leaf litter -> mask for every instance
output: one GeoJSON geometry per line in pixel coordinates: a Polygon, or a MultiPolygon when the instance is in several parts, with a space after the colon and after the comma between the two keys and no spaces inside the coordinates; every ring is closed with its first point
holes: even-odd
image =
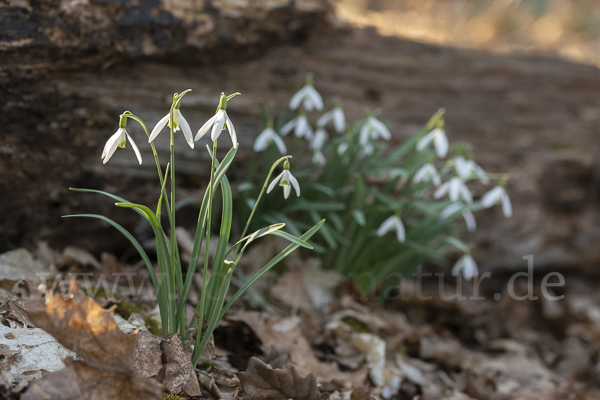
{"type": "MultiPolygon", "coordinates": [[[[258,399],[281,398],[306,399],[379,399],[510,400],[600,399],[600,362],[600,302],[595,285],[587,279],[570,279],[565,301],[514,301],[504,294],[501,302],[444,301],[431,290],[432,300],[395,300],[382,307],[353,293],[351,286],[329,273],[321,271],[312,259],[290,258],[287,272],[280,276],[272,272],[259,292],[272,302],[262,312],[233,308],[215,332],[215,354],[203,356],[196,370],[191,365],[187,351],[178,336],[165,339],[150,334],[144,326],[155,304],[142,296],[142,311],[122,318],[107,311],[74,287],[71,298],[51,294],[45,302],[41,297],[26,302],[20,299],[29,289],[21,280],[30,273],[56,274],[62,254],[40,246],[35,256],[23,249],[0,257],[12,272],[0,283],[5,297],[0,302],[0,392],[11,399],[23,392],[21,399],[118,398],[160,398],[160,389],[189,398],[258,399]],[[21,261],[27,266],[22,275],[13,275],[21,261]],[[38,331],[40,335],[38,348],[33,340],[38,331]],[[40,360],[40,352],[51,361],[40,360]]],[[[98,272],[130,270],[105,253],[98,272]]],[[[124,279],[113,286],[120,294],[119,299],[131,298],[124,279]]],[[[136,283],[143,280],[143,270],[133,278],[136,283]]],[[[96,268],[82,263],[73,270],[96,268]]],[[[277,245],[269,244],[268,251],[276,251],[277,245]]]]}

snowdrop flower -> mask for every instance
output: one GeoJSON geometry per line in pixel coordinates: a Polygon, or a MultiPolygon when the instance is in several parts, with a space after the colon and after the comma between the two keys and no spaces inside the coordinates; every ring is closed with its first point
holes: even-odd
{"type": "Polygon", "coordinates": [[[435,151],[439,158],[444,158],[447,154],[449,146],[448,140],[444,132],[441,128],[436,128],[421,138],[416,145],[416,150],[420,151],[424,150],[432,141],[434,143],[435,151]]]}
{"type": "Polygon", "coordinates": [[[451,272],[454,276],[458,276],[461,273],[466,280],[469,280],[478,275],[478,268],[474,260],[470,254],[464,254],[454,265],[451,272]]]}
{"type": "Polygon", "coordinates": [[[227,114],[226,109],[228,100],[241,93],[236,93],[226,96],[222,92],[216,114],[207,121],[199,130],[196,135],[195,140],[196,141],[200,140],[211,128],[211,139],[213,142],[217,140],[221,133],[226,127],[228,130],[234,147],[237,147],[238,144],[236,132],[233,124],[227,114]]]}
{"type": "Polygon", "coordinates": [[[465,180],[470,178],[474,175],[480,179],[484,184],[488,184],[489,180],[484,170],[476,163],[472,160],[468,160],[461,156],[457,156],[450,161],[454,164],[454,168],[457,174],[461,179],[465,180]]]}
{"type": "Polygon", "coordinates": [[[362,151],[362,155],[369,155],[373,154],[374,150],[374,148],[372,144],[371,143],[367,143],[363,148],[362,151]]]}
{"type": "Polygon", "coordinates": [[[413,183],[427,182],[431,182],[435,184],[433,185],[439,186],[441,183],[441,179],[439,174],[437,170],[434,165],[430,163],[427,163],[421,167],[415,174],[413,178],[413,183]]]}
{"type": "Polygon", "coordinates": [[[300,190],[299,183],[289,170],[290,166],[289,162],[286,160],[284,163],[284,171],[273,180],[267,189],[267,193],[270,193],[279,181],[279,186],[283,187],[284,194],[284,198],[287,199],[291,191],[291,187],[293,186],[296,192],[297,196],[300,196],[300,190]]]}
{"type": "MultiPolygon", "coordinates": [[[[173,131],[182,130],[186,141],[191,148],[194,149],[194,144],[193,135],[189,124],[185,118],[184,118],[179,109],[180,105],[180,99],[175,106],[173,110],[173,131]]],[[[151,143],[158,135],[162,131],[165,126],[170,126],[170,112],[157,122],[148,139],[148,143],[151,143]]]]}
{"type": "Polygon", "coordinates": [[[314,136],[311,140],[310,143],[310,147],[314,150],[318,150],[320,151],[324,146],[326,140],[327,140],[328,136],[327,132],[322,128],[318,128],[314,134],[314,136]]]}
{"type": "Polygon", "coordinates": [[[385,220],[380,226],[377,231],[377,236],[383,236],[391,230],[395,230],[397,239],[400,243],[404,242],[406,237],[405,228],[400,217],[396,215],[393,215],[385,220]]]}
{"type": "Polygon", "coordinates": [[[137,158],[140,165],[142,164],[142,160],[140,152],[137,146],[131,137],[126,130],[127,119],[126,112],[120,116],[119,127],[115,134],[110,137],[106,143],[101,157],[103,160],[103,164],[106,164],[112,156],[118,147],[125,148],[126,142],[128,138],[137,158]]]}
{"type": "Polygon", "coordinates": [[[461,198],[467,203],[472,203],[473,199],[470,191],[467,187],[462,179],[458,177],[454,177],[444,183],[435,191],[434,196],[435,199],[439,199],[448,194],[451,201],[456,202],[461,198]]]}
{"type": "Polygon", "coordinates": [[[483,195],[481,202],[484,208],[489,208],[501,201],[504,217],[508,218],[512,216],[512,205],[504,187],[502,186],[497,186],[483,195]]]}
{"type": "Polygon", "coordinates": [[[314,165],[323,166],[326,164],[326,159],[322,152],[319,150],[315,150],[313,153],[312,161],[314,165]]]}
{"type": "Polygon", "coordinates": [[[287,151],[286,145],[282,139],[269,124],[257,137],[254,143],[253,147],[254,151],[258,152],[263,151],[268,148],[271,143],[274,143],[282,155],[286,153],[287,151]]]}
{"type": "Polygon", "coordinates": [[[371,138],[374,140],[380,137],[386,140],[391,139],[391,135],[389,130],[384,124],[373,116],[369,116],[366,120],[361,129],[359,136],[359,140],[360,144],[364,146],[368,144],[371,138]]]}
{"type": "Polygon", "coordinates": [[[327,112],[320,117],[317,121],[317,127],[324,127],[329,121],[333,120],[333,124],[335,131],[341,134],[345,131],[346,125],[344,112],[340,106],[336,106],[335,108],[327,112]]]}
{"type": "Polygon", "coordinates": [[[337,150],[338,155],[343,155],[347,150],[349,146],[348,142],[344,141],[345,142],[341,142],[338,147],[337,150]]]}
{"type": "Polygon", "coordinates": [[[289,106],[290,110],[296,110],[302,102],[304,109],[310,112],[314,109],[319,110],[323,110],[323,101],[321,95],[314,89],[313,84],[313,80],[312,75],[309,74],[307,77],[305,86],[302,87],[298,92],[294,94],[290,101],[289,106]]]}
{"type": "MultiPolygon", "coordinates": [[[[463,205],[460,203],[452,203],[441,211],[440,216],[441,219],[445,219],[451,216],[463,208],[463,205]]],[[[465,221],[468,231],[472,232],[476,230],[476,222],[474,216],[470,210],[467,209],[462,212],[462,215],[465,221]]]]}
{"type": "Polygon", "coordinates": [[[296,137],[306,137],[309,141],[313,136],[313,132],[307,119],[305,114],[302,113],[296,117],[288,122],[282,127],[280,132],[283,137],[293,130],[296,137]]]}

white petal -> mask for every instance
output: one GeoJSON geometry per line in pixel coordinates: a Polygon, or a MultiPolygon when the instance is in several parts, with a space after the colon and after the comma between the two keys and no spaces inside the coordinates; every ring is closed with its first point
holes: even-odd
{"type": "Polygon", "coordinates": [[[289,106],[290,110],[296,110],[304,98],[306,93],[307,87],[308,86],[304,86],[295,94],[293,96],[290,101],[289,106]]]}
{"type": "Polygon", "coordinates": [[[322,110],[323,108],[323,101],[321,96],[312,85],[307,87],[306,95],[317,110],[322,110]]]}
{"type": "Polygon", "coordinates": [[[298,182],[296,178],[290,173],[289,174],[289,178],[295,190],[298,197],[300,196],[300,187],[298,182]]]}
{"type": "Polygon", "coordinates": [[[485,193],[483,196],[481,200],[482,205],[485,209],[491,207],[497,203],[500,199],[501,198],[503,189],[498,186],[485,193]]]}
{"type": "Polygon", "coordinates": [[[459,203],[452,203],[446,207],[442,210],[440,214],[440,218],[445,219],[451,216],[461,209],[462,207],[463,206],[459,203]]]}
{"type": "Polygon", "coordinates": [[[377,119],[372,117],[371,120],[371,124],[376,131],[379,135],[381,137],[386,140],[387,140],[391,139],[391,135],[389,129],[386,127],[387,126],[377,119]]]}
{"type": "Polygon", "coordinates": [[[462,271],[464,276],[466,280],[469,280],[478,275],[478,269],[476,264],[473,258],[469,255],[465,255],[464,257],[463,255],[464,260],[463,263],[464,265],[462,271]]]}
{"type": "Polygon", "coordinates": [[[315,108],[313,103],[310,98],[311,97],[305,96],[303,102],[303,106],[305,110],[311,112],[315,108]]]}
{"type": "Polygon", "coordinates": [[[443,197],[449,190],[450,189],[450,185],[452,181],[451,180],[444,183],[440,186],[438,188],[434,193],[434,197],[435,199],[439,199],[443,197]]]}
{"type": "Polygon", "coordinates": [[[380,226],[377,231],[377,235],[379,236],[383,236],[393,228],[394,228],[396,224],[396,220],[397,216],[393,215],[392,215],[383,222],[380,226]]]}
{"type": "Polygon", "coordinates": [[[460,274],[464,267],[464,256],[463,256],[455,263],[451,271],[452,275],[457,276],[460,274]]]}
{"type": "Polygon", "coordinates": [[[343,142],[338,146],[337,153],[338,151],[338,155],[343,155],[347,150],[349,146],[348,142],[343,142]]]}
{"type": "Polygon", "coordinates": [[[444,158],[447,154],[449,146],[449,144],[446,136],[443,130],[439,129],[435,137],[434,144],[436,152],[439,158],[444,158]]]}
{"type": "Polygon", "coordinates": [[[371,125],[369,124],[369,120],[367,120],[363,125],[360,132],[359,139],[359,143],[364,146],[365,145],[369,142],[369,133],[371,129],[371,125]]]}
{"type": "Polygon", "coordinates": [[[297,121],[295,127],[294,133],[296,137],[303,137],[306,133],[306,132],[309,127],[307,119],[304,115],[301,115],[297,117],[297,121]]]}
{"type": "Polygon", "coordinates": [[[284,196],[285,200],[286,199],[288,198],[291,191],[291,185],[289,184],[283,186],[284,196]]]}
{"type": "Polygon", "coordinates": [[[341,134],[345,131],[346,124],[345,123],[345,116],[343,110],[338,107],[333,110],[333,119],[334,127],[337,132],[341,134]]]}
{"type": "Polygon", "coordinates": [[[434,138],[434,137],[431,131],[429,133],[422,137],[418,142],[416,146],[416,150],[420,151],[424,150],[434,138]]]}
{"type": "Polygon", "coordinates": [[[503,213],[506,218],[508,218],[512,216],[512,205],[510,200],[505,190],[503,190],[501,195],[502,207],[503,213]]]}
{"type": "Polygon", "coordinates": [[[236,132],[233,124],[227,115],[226,121],[226,125],[229,131],[233,146],[233,147],[237,147],[238,144],[236,132]]]}
{"type": "Polygon", "coordinates": [[[272,139],[277,147],[282,156],[283,155],[287,153],[287,149],[285,144],[282,138],[273,131],[272,139]]]}
{"type": "Polygon", "coordinates": [[[111,158],[119,144],[121,135],[123,131],[123,128],[119,128],[116,133],[111,136],[106,143],[102,158],[103,158],[103,164],[106,164],[110,158],[111,158]]]}
{"type": "MultiPolygon", "coordinates": [[[[211,140],[213,141],[217,140],[221,133],[224,127],[226,120],[227,116],[226,111],[222,110],[219,110],[216,115],[216,116],[211,132],[211,140]]],[[[235,142],[234,145],[235,147],[235,142]]]]}
{"type": "Polygon", "coordinates": [[[449,197],[451,201],[456,201],[459,199],[461,191],[462,182],[463,181],[458,178],[455,177],[450,180],[449,197]]]}
{"type": "Polygon", "coordinates": [[[472,203],[473,200],[472,195],[468,187],[461,182],[460,189],[460,197],[468,204],[472,203]]]}
{"type": "Polygon", "coordinates": [[[291,132],[294,127],[295,127],[297,122],[297,118],[294,118],[288,122],[281,128],[280,132],[282,136],[284,136],[291,132]]]}
{"type": "Polygon", "coordinates": [[[333,118],[333,114],[334,110],[330,110],[324,114],[317,120],[316,125],[318,127],[323,127],[333,118]]]}
{"type": "Polygon", "coordinates": [[[473,213],[469,210],[465,210],[462,214],[463,217],[467,226],[468,232],[472,232],[476,230],[476,222],[473,213]]]}
{"type": "Polygon", "coordinates": [[[318,128],[310,144],[312,149],[315,150],[321,150],[323,147],[328,136],[326,131],[324,129],[320,128],[318,128]]]}
{"type": "Polygon", "coordinates": [[[195,140],[196,141],[197,141],[203,137],[213,125],[217,117],[217,113],[215,115],[205,122],[205,123],[199,130],[196,135],[195,140]]]}
{"type": "Polygon", "coordinates": [[[366,155],[369,155],[373,154],[374,151],[374,147],[369,143],[368,143],[364,146],[363,150],[366,155]]]}
{"type": "Polygon", "coordinates": [[[254,143],[253,147],[254,151],[258,152],[263,151],[268,147],[271,137],[272,139],[272,135],[271,133],[272,129],[270,128],[265,128],[257,137],[254,143]]]}
{"type": "Polygon", "coordinates": [[[178,114],[179,118],[179,124],[186,140],[188,144],[192,149],[194,148],[194,144],[193,135],[189,124],[185,118],[183,116],[180,111],[181,110],[176,110],[176,114],[178,114]]]}
{"type": "Polygon", "coordinates": [[[285,171],[283,172],[273,179],[273,180],[270,184],[267,189],[267,193],[270,193],[277,184],[283,175],[285,171]]]}
{"type": "Polygon", "coordinates": [[[148,140],[150,144],[167,124],[169,122],[170,114],[165,115],[161,120],[159,120],[153,129],[148,140]]]}
{"type": "Polygon", "coordinates": [[[399,242],[404,242],[406,237],[405,228],[399,216],[396,220],[396,235],[399,242]]]}
{"type": "Polygon", "coordinates": [[[132,138],[127,132],[126,134],[129,140],[137,158],[140,165],[142,164],[142,158],[139,150],[136,144],[132,138]]]}

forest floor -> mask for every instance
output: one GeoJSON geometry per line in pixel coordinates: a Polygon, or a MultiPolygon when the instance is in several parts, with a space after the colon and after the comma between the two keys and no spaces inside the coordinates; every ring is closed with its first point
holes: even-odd
{"type": "MultiPolygon", "coordinates": [[[[135,348],[133,375],[149,377],[162,383],[162,389],[192,398],[259,399],[451,399],[455,400],[544,399],[600,399],[600,302],[597,279],[565,273],[565,285],[550,294],[564,298],[550,301],[540,290],[541,275],[532,278],[534,300],[514,300],[525,293],[527,277],[518,277],[514,295],[507,291],[508,273],[484,280],[478,293],[472,282],[458,282],[450,274],[408,279],[382,304],[360,295],[353,284],[331,271],[321,271],[319,260],[297,253],[257,283],[255,292],[229,312],[214,333],[215,344],[194,370],[182,360],[175,369],[174,360],[187,358],[183,350],[175,357],[176,338],[164,341],[147,332],[157,332],[155,303],[151,291],[140,289],[145,273],[142,265],[125,265],[106,252],[98,260],[84,250],[70,247],[58,253],[42,243],[35,252],[19,249],[0,255],[0,285],[3,291],[0,348],[0,388],[3,397],[30,399],[44,398],[40,393],[66,392],[62,398],[68,398],[69,382],[76,381],[81,388],[105,384],[102,374],[82,375],[81,365],[93,366],[123,358],[119,346],[135,348]],[[54,284],[56,292],[69,273],[75,277],[81,289],[65,301],[71,322],[57,328],[56,321],[48,322],[35,301],[23,299],[35,289],[20,279],[45,277],[49,287],[54,284]],[[115,321],[125,338],[113,339],[95,364],[89,361],[97,350],[81,343],[90,331],[97,335],[97,324],[114,324],[110,313],[93,313],[99,307],[116,310],[115,321]],[[52,349],[44,348],[51,339],[34,341],[38,325],[52,332],[56,339],[80,357],[56,344],[52,349]],[[77,314],[91,327],[87,332],[72,322],[77,314]],[[74,366],[78,378],[56,376],[74,366]],[[155,343],[158,359],[150,360],[145,354],[155,343]],[[56,358],[68,359],[66,370],[56,358]],[[444,279],[444,292],[439,292],[439,279],[444,279]],[[448,299],[458,292],[467,298],[448,299]],[[135,347],[131,339],[141,329],[135,347]],[[83,293],[96,294],[94,302],[83,293]]],[[[280,243],[269,241],[250,250],[244,268],[250,275],[262,259],[277,251],[280,243]]],[[[199,294],[197,284],[189,299],[194,306],[199,294]]],[[[97,399],[106,398],[91,390],[86,398],[97,399]]],[[[138,390],[122,390],[119,399],[138,390]]],[[[101,369],[114,374],[114,367],[101,369]]],[[[432,267],[424,270],[439,272],[432,267]]]]}

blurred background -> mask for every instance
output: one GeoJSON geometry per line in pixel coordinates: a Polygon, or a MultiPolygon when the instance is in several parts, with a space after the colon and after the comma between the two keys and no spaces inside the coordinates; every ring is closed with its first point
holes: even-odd
{"type": "Polygon", "coordinates": [[[373,26],[383,35],[396,35],[404,38],[432,43],[504,53],[541,54],[556,56],[584,63],[596,64],[600,63],[600,2],[592,0],[339,0],[336,7],[337,15],[342,19],[358,26],[373,26]]]}

